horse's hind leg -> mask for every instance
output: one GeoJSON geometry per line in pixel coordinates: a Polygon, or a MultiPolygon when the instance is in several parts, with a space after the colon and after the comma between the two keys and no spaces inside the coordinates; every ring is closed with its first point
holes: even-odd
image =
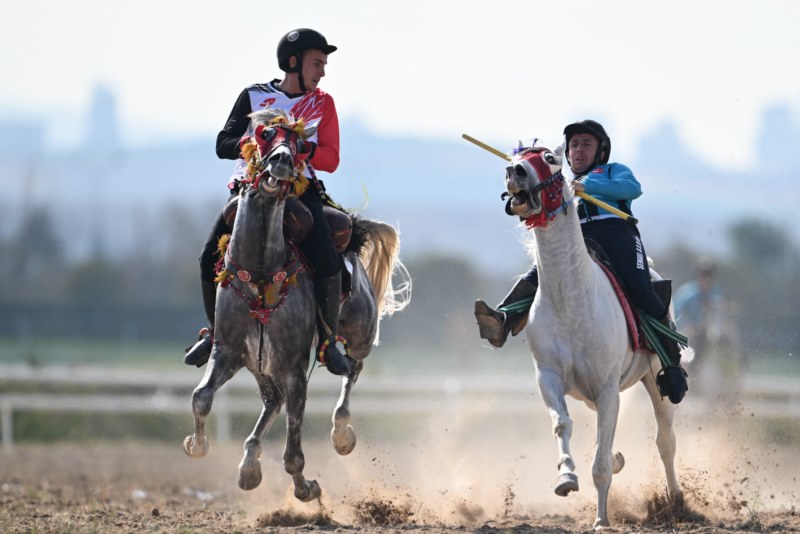
{"type": "Polygon", "coordinates": [[[306,480],[303,474],[305,464],[301,441],[301,432],[306,400],[306,383],[302,368],[298,368],[298,372],[291,372],[286,383],[286,396],[287,428],[286,445],[283,456],[284,467],[287,473],[291,475],[294,483],[294,494],[297,499],[306,502],[319,498],[321,494],[320,485],[314,480],[306,480]]]}
{"type": "Polygon", "coordinates": [[[571,436],[573,423],[569,416],[565,398],[564,386],[560,376],[549,370],[539,370],[537,378],[539,389],[549,413],[553,424],[552,429],[557,445],[559,453],[559,459],[558,463],[559,475],[554,492],[560,496],[566,496],[572,491],[579,491],[578,478],[574,473],[575,464],[570,452],[569,444],[571,436]]]}
{"type": "Polygon", "coordinates": [[[352,389],[363,367],[363,361],[358,361],[352,370],[350,374],[342,379],[342,387],[339,399],[333,413],[332,420],[333,426],[330,436],[331,442],[336,451],[341,455],[346,455],[352,452],[356,444],[356,436],[351,423],[351,415],[349,409],[349,402],[352,389]]]}
{"type": "Polygon", "coordinates": [[[665,473],[667,482],[668,496],[671,502],[682,503],[683,495],[677,478],[674,461],[676,450],[676,441],[673,429],[674,418],[677,410],[675,405],[662,399],[658,391],[655,379],[651,373],[647,373],[642,379],[653,406],[657,424],[657,434],[656,441],[660,456],[665,469],[665,473]]]}
{"type": "Polygon", "coordinates": [[[203,457],[208,451],[208,440],[205,434],[205,421],[211,409],[216,390],[226,383],[241,367],[240,358],[233,358],[223,355],[222,351],[215,347],[209,360],[203,379],[193,392],[192,397],[192,406],[195,423],[195,434],[185,437],[183,447],[187,455],[196,458],[203,457]]]}
{"type": "Polygon", "coordinates": [[[618,417],[620,401],[618,388],[616,384],[612,384],[611,387],[607,387],[596,401],[597,415],[597,436],[595,456],[592,467],[593,480],[597,493],[597,502],[596,517],[594,528],[610,526],[607,513],[608,495],[612,478],[612,474],[621,470],[624,460],[621,455],[613,456],[612,449],[618,417]]]}
{"type": "Polygon", "coordinates": [[[279,412],[284,400],[279,387],[271,377],[260,375],[255,377],[259,385],[263,406],[260,416],[253,430],[244,443],[244,455],[239,465],[238,486],[244,490],[250,490],[255,488],[261,483],[262,475],[260,458],[262,442],[279,412]]]}

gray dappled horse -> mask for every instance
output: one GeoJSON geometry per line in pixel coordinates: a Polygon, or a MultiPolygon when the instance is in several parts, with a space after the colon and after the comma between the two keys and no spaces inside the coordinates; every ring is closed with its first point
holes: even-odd
{"type": "Polygon", "coordinates": [[[673,425],[676,406],[662,399],[657,387],[653,369],[660,369],[658,355],[650,352],[633,352],[623,309],[607,276],[587,252],[572,194],[561,173],[562,159],[560,152],[535,147],[516,154],[507,170],[506,187],[511,199],[510,210],[525,220],[534,235],[529,249],[538,268],[539,285],[525,331],[528,344],[533,355],[539,391],[552,420],[552,430],[558,449],[558,476],[555,493],[563,497],[578,489],[578,480],[570,448],[572,425],[566,402],[566,394],[581,401],[597,413],[596,448],[591,472],[597,494],[595,529],[608,527],[607,500],[612,476],[624,467],[624,456],[612,450],[620,405],[620,392],[641,381],[649,396],[655,413],[657,425],[656,443],[666,474],[668,497],[677,502],[683,501],[674,466],[676,447],[673,425]]]}
{"type": "MultiPolygon", "coordinates": [[[[287,435],[283,458],[285,470],[293,477],[295,496],[304,502],[320,497],[320,484],[303,476],[304,457],[301,445],[301,427],[305,409],[309,355],[314,344],[317,313],[311,274],[305,269],[294,246],[284,235],[284,215],[287,198],[301,193],[309,184],[303,173],[304,165],[296,155],[304,151],[303,138],[314,134],[279,110],[264,110],[251,115],[254,135],[249,148],[251,168],[241,190],[237,212],[217,293],[214,345],[204,376],[191,397],[196,431],[184,440],[184,451],[195,459],[204,456],[209,448],[204,426],[216,391],[244,366],[253,374],[260,390],[263,407],[254,429],[245,441],[238,482],[242,490],[258,487],[262,478],[260,460],[262,441],[285,403],[287,416],[287,435]]],[[[331,441],[338,454],[346,455],[353,450],[357,439],[350,423],[349,395],[377,338],[380,318],[401,309],[408,303],[410,280],[399,258],[399,236],[391,225],[359,218],[355,223],[365,239],[360,252],[346,251],[344,259],[352,271],[352,289],[342,305],[338,332],[349,342],[349,355],[355,362],[349,375],[342,377],[342,390],[332,417],[331,441]],[[406,287],[395,292],[392,282],[392,274],[400,276],[406,287]]]]}

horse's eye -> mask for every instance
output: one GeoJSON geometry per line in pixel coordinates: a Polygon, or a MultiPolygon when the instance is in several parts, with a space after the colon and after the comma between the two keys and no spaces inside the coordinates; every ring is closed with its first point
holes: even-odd
{"type": "Polygon", "coordinates": [[[520,164],[518,164],[514,166],[514,171],[516,176],[522,178],[526,177],[527,176],[527,172],[525,168],[525,167],[520,164]]]}
{"type": "Polygon", "coordinates": [[[268,140],[272,139],[275,135],[276,134],[276,130],[272,128],[266,128],[262,130],[261,137],[264,140],[268,140]]]}
{"type": "Polygon", "coordinates": [[[298,153],[302,153],[306,152],[306,146],[304,142],[301,138],[297,138],[297,149],[298,153]]]}
{"type": "Polygon", "coordinates": [[[556,159],[553,153],[548,152],[544,155],[544,159],[548,164],[552,165],[556,165],[557,163],[556,159]]]}

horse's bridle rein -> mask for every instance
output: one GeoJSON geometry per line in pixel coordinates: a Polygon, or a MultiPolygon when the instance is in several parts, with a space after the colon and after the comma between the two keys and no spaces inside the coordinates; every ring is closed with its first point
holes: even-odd
{"type": "Polygon", "coordinates": [[[541,211],[524,219],[525,224],[527,228],[544,227],[557,216],[559,212],[566,213],[569,205],[563,196],[563,189],[565,182],[562,172],[559,170],[543,181],[534,186],[530,189],[531,199],[535,199],[540,203],[541,211]],[[546,209],[548,199],[551,206],[554,202],[558,202],[558,206],[552,209],[546,209]],[[539,197],[541,194],[548,198],[539,197]]]}

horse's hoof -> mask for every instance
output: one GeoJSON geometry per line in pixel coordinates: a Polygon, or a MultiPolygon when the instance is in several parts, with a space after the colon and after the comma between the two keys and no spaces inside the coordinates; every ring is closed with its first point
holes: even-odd
{"type": "Polygon", "coordinates": [[[295,497],[302,502],[308,502],[317,499],[321,496],[321,489],[316,480],[307,480],[303,485],[295,487],[295,497]]]}
{"type": "Polygon", "coordinates": [[[596,531],[604,530],[609,528],[610,524],[608,520],[607,519],[603,520],[604,519],[597,518],[595,521],[593,528],[596,531]]]}
{"type": "Polygon", "coordinates": [[[572,491],[579,491],[578,478],[574,473],[564,473],[559,476],[555,489],[555,493],[560,496],[567,496],[572,491]]]}
{"type": "Polygon", "coordinates": [[[238,484],[241,489],[247,491],[254,489],[260,485],[262,478],[262,474],[260,468],[250,472],[246,472],[240,471],[239,473],[238,484]]]}
{"type": "Polygon", "coordinates": [[[354,449],[356,445],[356,435],[351,425],[345,425],[347,426],[334,427],[331,432],[330,438],[331,442],[337,453],[343,456],[350,454],[354,449]]]}
{"type": "Polygon", "coordinates": [[[186,454],[191,457],[196,458],[201,458],[206,455],[209,446],[208,439],[204,436],[202,445],[198,446],[195,440],[194,435],[190,435],[185,438],[183,444],[183,448],[186,454]]]}
{"type": "Polygon", "coordinates": [[[612,461],[612,470],[613,474],[618,474],[623,468],[625,464],[625,460],[623,455],[618,452],[614,454],[612,461]]]}
{"type": "Polygon", "coordinates": [[[243,490],[251,490],[259,486],[262,480],[262,474],[260,462],[258,459],[248,460],[246,456],[239,465],[239,470],[238,485],[243,490]]]}

